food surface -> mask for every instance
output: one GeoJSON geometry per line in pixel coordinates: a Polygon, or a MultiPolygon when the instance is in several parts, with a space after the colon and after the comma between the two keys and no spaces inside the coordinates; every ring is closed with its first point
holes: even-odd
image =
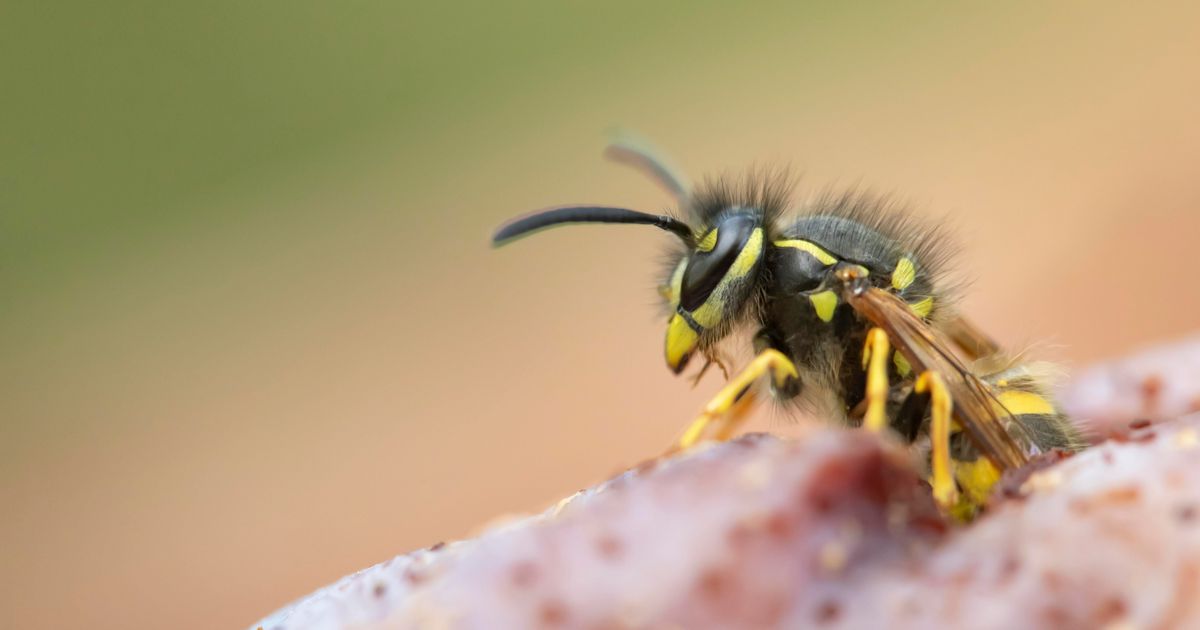
{"type": "MultiPolygon", "coordinates": [[[[1200,626],[1200,413],[1130,430],[1087,451],[1006,480],[986,513],[969,526],[952,525],[941,517],[902,446],[858,430],[816,429],[792,441],[756,434],[646,464],[581,493],[540,515],[509,522],[477,537],[406,554],[347,577],[292,604],[251,627],[268,628],[760,628],[764,627],[1165,628],[1200,626]]],[[[1172,366],[1187,363],[1173,354],[1172,366]]]]}
{"type": "Polygon", "coordinates": [[[1124,435],[1132,423],[1141,424],[1172,419],[1193,412],[1200,412],[1200,333],[1171,343],[1157,345],[1124,359],[1100,364],[1083,370],[1073,378],[1061,394],[1061,402],[1068,412],[1087,427],[1096,439],[1124,435]]]}

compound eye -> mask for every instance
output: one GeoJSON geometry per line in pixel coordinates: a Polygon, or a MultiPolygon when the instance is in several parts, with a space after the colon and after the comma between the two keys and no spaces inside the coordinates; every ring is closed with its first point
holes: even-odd
{"type": "Polygon", "coordinates": [[[680,307],[689,311],[697,309],[705,302],[727,273],[746,244],[757,225],[755,217],[742,215],[730,217],[722,221],[716,229],[716,241],[709,250],[697,249],[689,261],[682,280],[680,300],[680,307]]]}

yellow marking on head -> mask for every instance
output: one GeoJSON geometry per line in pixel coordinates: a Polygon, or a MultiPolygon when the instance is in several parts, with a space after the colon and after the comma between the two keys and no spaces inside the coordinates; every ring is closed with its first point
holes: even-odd
{"type": "Polygon", "coordinates": [[[908,376],[911,372],[911,366],[901,352],[898,351],[893,354],[893,362],[900,376],[908,376]]]}
{"type": "Polygon", "coordinates": [[[697,250],[701,252],[710,252],[715,246],[718,234],[717,228],[714,228],[707,233],[699,242],[696,247],[697,250]]]}
{"type": "Polygon", "coordinates": [[[814,256],[823,264],[827,266],[831,265],[837,262],[836,258],[824,249],[809,241],[796,239],[797,240],[785,240],[775,241],[774,245],[778,247],[789,247],[799,249],[807,252],[814,256]]]}
{"type": "Polygon", "coordinates": [[[1058,412],[1049,400],[1035,393],[1018,390],[1000,391],[996,396],[998,403],[1011,414],[1017,416],[1031,414],[1054,414],[1058,412]]]}
{"type": "Polygon", "coordinates": [[[903,290],[912,284],[916,276],[916,270],[914,264],[907,256],[899,260],[892,274],[891,279],[892,286],[897,290],[903,290]]]}
{"type": "Polygon", "coordinates": [[[762,252],[763,233],[761,228],[755,228],[732,265],[722,282],[732,278],[738,278],[747,275],[753,267],[758,261],[762,252]]]}
{"type": "Polygon", "coordinates": [[[660,287],[660,292],[668,301],[672,310],[678,307],[681,291],[683,277],[688,261],[688,257],[684,256],[673,272],[669,281],[669,286],[664,287],[660,287]]]}
{"type": "MultiPolygon", "coordinates": [[[[727,272],[706,300],[701,306],[690,312],[692,319],[703,328],[707,329],[716,327],[723,317],[729,285],[748,274],[761,257],[763,237],[762,228],[756,228],[752,233],[727,272]]],[[[682,272],[677,270],[682,282],[682,272]]]]}
{"type": "Polygon", "coordinates": [[[691,316],[695,322],[706,329],[715,327],[721,320],[724,304],[724,302],[715,292],[703,305],[691,312],[691,316]]]}
{"type": "Polygon", "coordinates": [[[665,346],[666,359],[669,367],[676,369],[689,354],[694,350],[698,343],[699,336],[679,314],[674,314],[669,323],[665,346]]]}
{"type": "Polygon", "coordinates": [[[932,297],[927,297],[917,302],[910,304],[909,307],[912,312],[922,318],[928,317],[932,310],[934,301],[932,297]]]}
{"type": "Polygon", "coordinates": [[[819,318],[825,322],[830,322],[833,317],[835,309],[838,303],[838,298],[836,293],[831,290],[828,290],[810,295],[809,298],[819,318]]]}

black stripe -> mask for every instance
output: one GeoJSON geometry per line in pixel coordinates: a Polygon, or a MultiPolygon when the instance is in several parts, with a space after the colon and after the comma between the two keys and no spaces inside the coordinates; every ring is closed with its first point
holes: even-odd
{"type": "Polygon", "coordinates": [[[689,326],[692,330],[698,334],[703,334],[705,328],[699,324],[694,320],[689,312],[682,309],[678,309],[677,312],[680,316],[689,326]]]}

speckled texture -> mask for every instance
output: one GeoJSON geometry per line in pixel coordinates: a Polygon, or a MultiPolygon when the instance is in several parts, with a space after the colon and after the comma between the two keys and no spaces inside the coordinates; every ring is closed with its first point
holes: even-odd
{"type": "Polygon", "coordinates": [[[286,607],[253,627],[268,628],[759,628],[782,627],[877,628],[1200,628],[1200,413],[1139,429],[1029,475],[969,527],[949,527],[938,515],[903,448],[860,431],[823,429],[789,442],[757,434],[640,467],[589,490],[545,514],[510,522],[473,539],[407,554],[348,577],[286,607]]]}
{"type": "Polygon", "coordinates": [[[725,627],[773,625],[788,617],[824,618],[849,605],[847,588],[862,568],[908,571],[946,531],[925,489],[910,471],[905,453],[861,432],[823,431],[795,443],[754,435],[634,470],[579,495],[557,510],[495,529],[474,540],[402,556],[342,580],[261,622],[264,628],[393,627],[397,628],[654,627],[725,627]]]}
{"type": "Polygon", "coordinates": [[[895,627],[1024,628],[1176,628],[1200,626],[1200,419],[1199,415],[1161,427],[1133,442],[1109,442],[1033,475],[1024,484],[1025,497],[1000,504],[993,512],[952,536],[926,560],[912,581],[873,580],[863,588],[861,615],[849,626],[864,626],[890,618],[895,627]]]}
{"type": "Polygon", "coordinates": [[[1060,401],[1068,414],[1078,419],[1097,439],[1125,434],[1130,423],[1140,421],[1154,422],[1178,417],[1187,413],[1200,412],[1200,333],[1187,338],[1151,347],[1120,360],[1102,363],[1080,371],[1060,393],[1060,401]]]}

